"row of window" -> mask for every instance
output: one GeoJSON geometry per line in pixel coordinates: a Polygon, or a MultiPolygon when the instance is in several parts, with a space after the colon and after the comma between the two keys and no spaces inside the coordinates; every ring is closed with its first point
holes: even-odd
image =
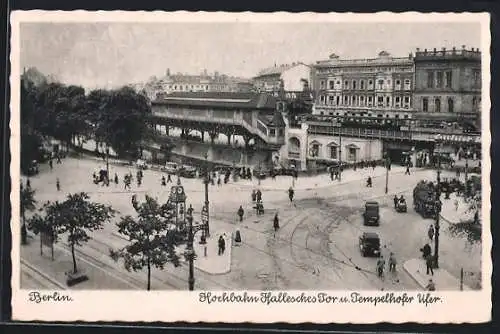
{"type": "MultiPolygon", "coordinates": [[[[320,104],[325,104],[337,106],[361,106],[359,107],[368,106],[372,106],[375,104],[373,103],[374,97],[372,96],[360,96],[354,95],[352,96],[344,95],[342,100],[340,96],[334,96],[330,95],[327,100],[325,96],[321,94],[320,99],[320,104]]],[[[394,107],[398,108],[403,107],[410,107],[410,97],[408,96],[401,97],[399,96],[394,97],[391,101],[391,96],[386,96],[384,100],[384,96],[378,96],[376,100],[376,107],[394,107]]]]}
{"type": "MultiPolygon", "coordinates": [[[[313,143],[310,148],[309,153],[310,157],[317,157],[321,158],[322,156],[321,151],[322,145],[317,143],[313,143]]],[[[328,157],[326,158],[335,159],[335,160],[339,159],[339,150],[337,146],[331,145],[329,146],[328,147],[328,157]]],[[[351,147],[347,148],[347,160],[350,162],[356,162],[357,160],[357,149],[355,148],[351,147]]]]}
{"type": "MultiPolygon", "coordinates": [[[[370,90],[374,88],[373,86],[374,82],[373,80],[368,80],[366,85],[365,80],[359,80],[359,86],[358,84],[358,80],[351,80],[353,81],[345,80],[342,87],[340,80],[335,81],[330,79],[328,82],[328,89],[340,89],[363,90],[370,90]]],[[[390,89],[394,88],[396,90],[411,90],[411,79],[404,79],[404,85],[402,85],[402,80],[398,79],[394,80],[394,87],[392,87],[392,83],[391,79],[384,80],[380,78],[377,82],[376,89],[390,89]]],[[[326,81],[321,79],[320,84],[320,89],[326,89],[326,81]]]]}
{"type": "Polygon", "coordinates": [[[452,88],[452,72],[451,70],[449,71],[427,71],[427,87],[430,88],[452,88]]]}
{"type": "MultiPolygon", "coordinates": [[[[433,102],[433,108],[434,106],[433,112],[441,112],[442,110],[442,105],[441,98],[437,97],[432,100],[428,98],[423,98],[422,101],[422,111],[426,112],[430,111],[430,102],[433,102]]],[[[454,99],[450,97],[447,100],[447,104],[446,111],[450,113],[454,113],[454,99]]],[[[472,103],[473,110],[477,110],[479,107],[480,103],[480,99],[476,98],[478,97],[474,97],[473,96],[472,103]]]]}
{"type": "Polygon", "coordinates": [[[414,68],[410,66],[408,67],[372,67],[368,68],[364,67],[354,68],[337,68],[323,69],[317,71],[321,74],[336,73],[368,73],[391,72],[412,72],[414,68]]]}

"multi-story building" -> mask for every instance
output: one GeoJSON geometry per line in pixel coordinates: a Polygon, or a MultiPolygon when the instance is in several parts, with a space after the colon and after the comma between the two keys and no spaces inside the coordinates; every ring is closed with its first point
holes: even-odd
{"type": "Polygon", "coordinates": [[[419,112],[456,114],[468,118],[476,119],[480,115],[481,95],[481,52],[477,49],[467,50],[464,45],[461,50],[454,48],[450,50],[443,49],[423,50],[417,49],[414,60],[415,64],[415,86],[414,95],[415,109],[419,112]]]}
{"type": "Polygon", "coordinates": [[[301,91],[304,89],[304,85],[309,83],[311,79],[311,67],[301,62],[276,66],[261,70],[256,77],[253,78],[255,89],[261,92],[275,93],[280,91],[281,89],[287,92],[295,91],[293,92],[301,91]]]}
{"type": "Polygon", "coordinates": [[[314,66],[315,72],[313,85],[317,90],[314,113],[322,115],[344,115],[351,112],[359,112],[360,116],[377,117],[382,117],[389,111],[408,111],[412,109],[412,90],[414,86],[413,78],[414,70],[413,58],[411,54],[407,57],[392,57],[387,51],[381,51],[377,58],[367,59],[341,59],[335,54],[330,55],[329,60],[317,61],[314,66]]]}

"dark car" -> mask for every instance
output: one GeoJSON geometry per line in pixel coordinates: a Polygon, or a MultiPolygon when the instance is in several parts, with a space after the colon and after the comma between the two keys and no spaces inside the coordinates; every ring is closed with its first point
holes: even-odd
{"type": "Polygon", "coordinates": [[[196,171],[197,171],[196,167],[195,167],[188,165],[182,165],[179,172],[181,177],[191,178],[195,178],[196,176],[196,171]]]}
{"type": "Polygon", "coordinates": [[[365,203],[365,210],[363,214],[364,221],[364,225],[370,225],[377,226],[381,223],[380,222],[379,203],[375,201],[369,201],[365,203]]]}
{"type": "Polygon", "coordinates": [[[35,175],[39,173],[39,165],[37,161],[36,160],[32,160],[28,165],[26,169],[26,174],[29,176],[35,175]]]}
{"type": "Polygon", "coordinates": [[[361,253],[363,257],[370,256],[378,256],[380,253],[380,239],[377,233],[369,232],[364,232],[359,238],[359,246],[361,253]]]}

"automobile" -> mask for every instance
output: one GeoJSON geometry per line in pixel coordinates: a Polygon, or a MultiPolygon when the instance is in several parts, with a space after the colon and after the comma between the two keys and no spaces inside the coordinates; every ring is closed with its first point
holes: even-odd
{"type": "Polygon", "coordinates": [[[168,174],[177,174],[178,170],[178,164],[174,162],[166,162],[164,166],[162,166],[160,170],[167,173],[168,174]]]}
{"type": "Polygon", "coordinates": [[[28,175],[35,175],[39,173],[39,165],[37,161],[36,160],[32,160],[30,164],[28,166],[27,170],[26,170],[28,175]]]}
{"type": "Polygon", "coordinates": [[[375,201],[367,201],[365,204],[365,210],[363,214],[364,221],[364,225],[368,225],[379,226],[380,222],[379,203],[375,201]]]}
{"type": "Polygon", "coordinates": [[[258,178],[256,179],[261,179],[261,180],[266,178],[269,174],[270,173],[266,170],[262,169],[254,169],[253,172],[254,177],[258,178]]]}
{"type": "Polygon", "coordinates": [[[295,168],[288,168],[280,167],[276,167],[272,169],[276,176],[277,175],[290,176],[295,176],[296,171],[295,168]]]}
{"type": "Polygon", "coordinates": [[[377,233],[369,232],[364,232],[359,238],[359,245],[360,251],[363,257],[370,256],[378,256],[380,253],[380,239],[377,233]]]}
{"type": "Polygon", "coordinates": [[[179,172],[180,176],[188,178],[195,178],[197,173],[197,171],[196,167],[188,165],[182,165],[180,168],[179,172]]]}
{"type": "Polygon", "coordinates": [[[396,211],[400,213],[406,213],[407,211],[407,207],[406,200],[404,199],[399,199],[396,204],[396,211]]]}
{"type": "Polygon", "coordinates": [[[148,168],[148,167],[145,161],[140,159],[139,158],[136,162],[136,166],[139,170],[140,169],[144,170],[148,168]]]}

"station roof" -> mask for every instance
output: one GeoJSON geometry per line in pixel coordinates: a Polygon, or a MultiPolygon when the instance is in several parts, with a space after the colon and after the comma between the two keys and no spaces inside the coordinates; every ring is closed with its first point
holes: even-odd
{"type": "Polygon", "coordinates": [[[178,105],[198,107],[213,107],[244,109],[275,109],[277,100],[271,94],[260,93],[220,92],[176,92],[167,95],[162,98],[152,102],[153,105],[178,105]]]}

